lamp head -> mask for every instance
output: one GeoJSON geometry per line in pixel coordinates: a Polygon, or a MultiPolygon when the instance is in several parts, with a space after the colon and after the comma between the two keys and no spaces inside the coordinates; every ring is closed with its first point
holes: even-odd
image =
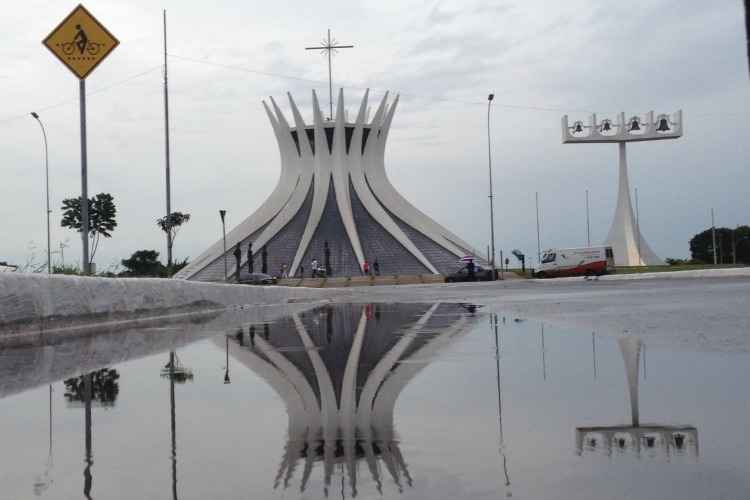
{"type": "Polygon", "coordinates": [[[39,115],[35,112],[32,112],[30,113],[33,118],[38,119],[39,119],[39,115]]]}
{"type": "Polygon", "coordinates": [[[492,101],[494,98],[494,94],[492,93],[491,92],[488,96],[488,101],[492,101]]]}
{"type": "Polygon", "coordinates": [[[219,210],[220,216],[223,222],[224,218],[225,220],[226,211],[227,210],[219,210]]]}

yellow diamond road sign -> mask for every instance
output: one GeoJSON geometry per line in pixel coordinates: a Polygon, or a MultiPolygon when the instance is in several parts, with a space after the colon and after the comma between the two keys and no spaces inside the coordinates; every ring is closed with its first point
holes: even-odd
{"type": "Polygon", "coordinates": [[[120,43],[83,5],[78,5],[44,40],[43,44],[64,64],[82,80],[120,43]]]}

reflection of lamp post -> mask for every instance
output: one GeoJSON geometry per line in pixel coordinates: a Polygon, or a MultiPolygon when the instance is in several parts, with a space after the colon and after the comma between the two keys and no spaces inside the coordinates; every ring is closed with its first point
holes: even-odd
{"type": "Polygon", "coordinates": [[[219,210],[220,215],[222,224],[223,244],[223,250],[224,272],[224,278],[225,282],[227,281],[228,271],[227,265],[226,248],[226,235],[225,222],[226,210],[219,210]]]}
{"type": "MultiPolygon", "coordinates": [[[[510,482],[507,465],[507,459],[505,451],[502,424],[502,403],[500,377],[500,344],[498,334],[498,321],[497,314],[493,314],[490,319],[491,325],[493,326],[495,341],[496,372],[497,380],[497,385],[499,428],[499,450],[503,459],[503,468],[506,481],[505,484],[506,487],[510,486],[510,482]]],[[[505,495],[509,497],[513,494],[509,491],[505,495]]]]}
{"type": "Polygon", "coordinates": [[[224,380],[224,384],[230,384],[229,367],[229,336],[226,336],[226,366],[224,380]]]}
{"type": "Polygon", "coordinates": [[[51,247],[50,224],[50,214],[49,183],[48,154],[48,149],[46,132],[43,124],[36,112],[30,112],[31,116],[38,122],[42,130],[45,155],[45,167],[46,189],[46,203],[47,225],[47,270],[49,275],[52,271],[51,264],[51,247]]]}
{"type": "Polygon", "coordinates": [[[36,479],[33,486],[33,489],[36,496],[41,496],[42,493],[47,490],[52,482],[51,476],[53,464],[52,443],[52,396],[53,392],[52,385],[49,385],[49,448],[47,462],[43,474],[36,479]]]}
{"type": "Polygon", "coordinates": [[[170,351],[169,364],[170,394],[170,407],[171,429],[171,449],[172,471],[172,495],[174,500],[177,500],[177,495],[176,446],[176,417],[175,394],[175,355],[174,351],[170,351]]]}
{"type": "Polygon", "coordinates": [[[85,460],[86,466],[84,470],[84,495],[87,499],[91,498],[90,494],[92,486],[92,479],[91,468],[93,464],[92,455],[92,416],[91,409],[93,372],[83,375],[85,412],[85,460]]]}

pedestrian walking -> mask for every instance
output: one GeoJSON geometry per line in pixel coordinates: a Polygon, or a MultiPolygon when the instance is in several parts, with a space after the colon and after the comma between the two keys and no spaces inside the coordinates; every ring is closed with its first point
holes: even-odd
{"type": "Polygon", "coordinates": [[[380,275],[380,266],[378,260],[376,259],[373,264],[373,267],[375,275],[378,276],[380,275]]]}
{"type": "Polygon", "coordinates": [[[312,277],[317,277],[319,264],[317,259],[313,259],[311,263],[312,273],[312,277]]]}
{"type": "Polygon", "coordinates": [[[476,280],[475,269],[475,263],[471,259],[466,265],[468,276],[469,281],[474,281],[476,280]]]}
{"type": "Polygon", "coordinates": [[[233,253],[236,261],[236,280],[239,284],[240,280],[240,275],[241,265],[240,267],[242,253],[240,248],[240,244],[238,242],[233,253]]]}
{"type": "Polygon", "coordinates": [[[370,269],[369,262],[366,260],[364,260],[363,265],[363,271],[365,275],[369,275],[370,271],[370,269]]]}

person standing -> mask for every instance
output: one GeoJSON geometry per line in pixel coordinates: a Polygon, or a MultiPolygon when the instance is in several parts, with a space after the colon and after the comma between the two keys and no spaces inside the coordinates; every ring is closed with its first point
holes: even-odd
{"type": "Polygon", "coordinates": [[[238,242],[233,253],[236,261],[236,280],[239,284],[240,281],[241,259],[242,254],[240,246],[238,242]]]}
{"type": "Polygon", "coordinates": [[[469,260],[466,265],[468,277],[469,281],[474,281],[476,280],[475,269],[475,265],[473,261],[474,260],[469,260]]]}
{"type": "Polygon", "coordinates": [[[369,262],[366,260],[364,260],[363,265],[363,271],[365,275],[369,275],[370,273],[370,269],[369,262]]]}
{"type": "Polygon", "coordinates": [[[379,263],[377,259],[374,260],[373,267],[375,276],[379,276],[380,274],[380,268],[379,263]]]}
{"type": "Polygon", "coordinates": [[[317,259],[313,259],[311,263],[312,273],[312,277],[317,277],[318,269],[318,263],[317,259]]]}

